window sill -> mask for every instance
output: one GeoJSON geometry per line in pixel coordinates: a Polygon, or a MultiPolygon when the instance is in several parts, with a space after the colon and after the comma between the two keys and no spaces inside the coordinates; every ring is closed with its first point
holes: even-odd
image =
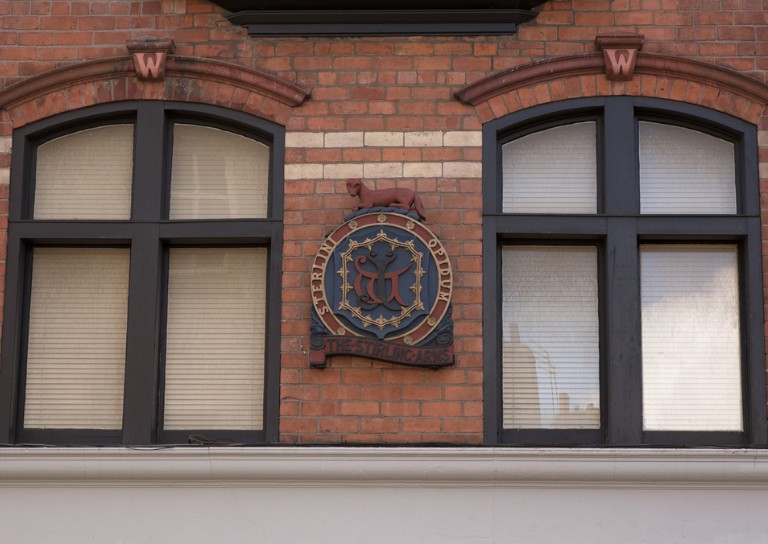
{"type": "Polygon", "coordinates": [[[732,449],[616,449],[468,448],[333,447],[195,448],[20,448],[0,448],[0,487],[103,487],[117,484],[138,487],[179,486],[186,487],[357,487],[363,486],[424,487],[542,487],[555,488],[754,489],[768,487],[768,450],[732,449]]]}

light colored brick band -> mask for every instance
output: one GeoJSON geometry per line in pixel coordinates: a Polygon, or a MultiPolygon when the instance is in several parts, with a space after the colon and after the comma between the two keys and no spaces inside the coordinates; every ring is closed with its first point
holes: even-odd
{"type": "MultiPolygon", "coordinates": [[[[296,149],[336,148],[349,149],[362,149],[368,147],[397,148],[481,147],[483,134],[479,131],[409,131],[377,131],[367,132],[355,131],[353,132],[294,132],[286,134],[286,147],[296,149]]],[[[379,162],[373,161],[356,163],[343,162],[288,164],[285,168],[285,178],[289,180],[310,179],[344,179],[350,177],[383,178],[391,179],[405,178],[463,177],[468,179],[482,176],[482,164],[478,161],[423,162],[419,161],[399,162],[379,162]]]]}
{"type": "Polygon", "coordinates": [[[456,131],[442,132],[438,131],[400,132],[395,131],[387,132],[294,132],[286,134],[286,148],[344,148],[367,147],[480,147],[482,143],[482,133],[478,131],[456,131]]]}
{"type": "Polygon", "coordinates": [[[0,137],[0,154],[10,153],[12,146],[12,139],[9,135],[5,137],[0,137]]]}
{"type": "Polygon", "coordinates": [[[435,178],[439,177],[458,178],[479,178],[482,174],[482,163],[475,161],[463,162],[407,162],[333,163],[313,163],[290,165],[285,166],[285,180],[321,179],[344,179],[352,177],[377,178],[395,179],[400,178],[435,178]]]}

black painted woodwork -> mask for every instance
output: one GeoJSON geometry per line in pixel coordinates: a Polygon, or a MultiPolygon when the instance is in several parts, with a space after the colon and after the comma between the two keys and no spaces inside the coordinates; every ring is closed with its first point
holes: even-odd
{"type": "Polygon", "coordinates": [[[756,127],[735,118],[697,106],[670,101],[637,97],[605,97],[570,100],[534,107],[489,122],[483,126],[483,320],[486,325],[484,335],[484,440],[489,444],[566,446],[571,445],[626,447],[637,446],[767,446],[762,270],[756,127]],[[734,242],[739,248],[744,432],[649,432],[642,429],[639,243],[655,242],[734,242]],[[601,430],[516,430],[502,429],[500,247],[512,243],[593,244],[598,248],[600,330],[601,430]],[[737,213],[732,215],[640,215],[637,120],[655,120],[704,131],[732,141],[736,149],[737,213]],[[588,215],[544,214],[503,214],[501,207],[501,146],[510,140],[541,129],[591,118],[598,123],[598,214],[588,215]]]}
{"type": "Polygon", "coordinates": [[[408,1],[402,0],[373,0],[362,3],[349,0],[211,0],[232,13],[227,17],[232,23],[246,27],[250,35],[299,36],[400,35],[443,35],[514,34],[519,24],[533,20],[537,14],[533,9],[547,0],[447,0],[440,2],[425,0],[408,1]]]}
{"type": "Polygon", "coordinates": [[[283,193],[284,128],[262,119],[208,105],[153,101],[130,101],[86,108],[37,122],[14,131],[13,171],[11,176],[6,291],[0,371],[0,444],[103,445],[142,445],[160,443],[187,443],[188,436],[195,434],[246,444],[278,442],[280,331],[283,193]],[[167,247],[182,245],[205,246],[228,245],[269,247],[265,382],[264,430],[260,431],[221,431],[206,429],[164,432],[161,425],[163,374],[162,353],[164,293],[167,247]],[[75,246],[94,245],[130,247],[127,341],[122,432],[90,429],[22,429],[25,339],[32,249],[40,245],[75,246]],[[170,178],[169,149],[173,123],[178,121],[214,126],[245,134],[271,147],[268,217],[264,219],[192,220],[168,221],[170,178]],[[131,220],[122,221],[104,220],[32,220],[34,187],[34,156],[36,146],[54,137],[117,120],[134,123],[134,164],[131,220]]]}

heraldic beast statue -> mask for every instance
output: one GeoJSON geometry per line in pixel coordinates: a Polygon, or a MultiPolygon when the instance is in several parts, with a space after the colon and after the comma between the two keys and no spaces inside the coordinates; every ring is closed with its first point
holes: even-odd
{"type": "Polygon", "coordinates": [[[369,188],[363,184],[361,179],[357,178],[351,178],[346,181],[347,190],[350,196],[355,197],[359,197],[359,204],[353,207],[353,211],[375,207],[395,207],[408,211],[413,207],[422,220],[426,220],[422,200],[412,190],[405,188],[395,188],[375,190],[369,188]]]}

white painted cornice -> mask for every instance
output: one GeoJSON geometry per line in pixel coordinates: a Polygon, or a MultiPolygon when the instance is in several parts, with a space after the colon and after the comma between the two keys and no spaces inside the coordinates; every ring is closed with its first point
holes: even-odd
{"type": "Polygon", "coordinates": [[[112,487],[116,486],[155,487],[337,487],[360,486],[420,487],[664,488],[768,489],[768,450],[673,449],[579,449],[336,447],[275,447],[253,448],[234,447],[112,448],[34,448],[9,447],[0,449],[0,487],[112,487]]]}

